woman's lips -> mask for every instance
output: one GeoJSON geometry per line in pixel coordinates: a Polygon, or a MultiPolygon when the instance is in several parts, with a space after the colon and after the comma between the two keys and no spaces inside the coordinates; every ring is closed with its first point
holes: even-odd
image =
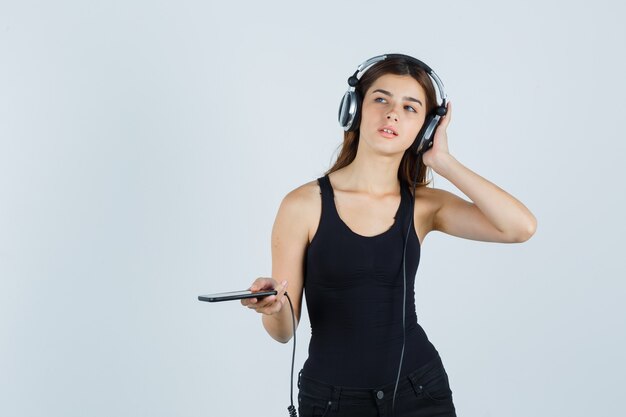
{"type": "Polygon", "coordinates": [[[396,130],[393,126],[389,125],[386,125],[377,130],[383,137],[390,138],[396,137],[398,134],[396,130]]]}
{"type": "Polygon", "coordinates": [[[396,135],[385,132],[386,131],[379,130],[379,132],[383,137],[388,138],[395,138],[396,135]]]}

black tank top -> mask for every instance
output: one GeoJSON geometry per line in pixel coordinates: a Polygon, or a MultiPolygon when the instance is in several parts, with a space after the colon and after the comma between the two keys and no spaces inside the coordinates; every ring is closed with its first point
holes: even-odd
{"type": "MultiPolygon", "coordinates": [[[[309,355],[303,366],[302,375],[330,384],[347,387],[372,388],[396,381],[403,340],[402,319],[403,285],[402,253],[405,235],[409,226],[412,197],[407,185],[401,184],[401,201],[391,228],[376,236],[367,237],[354,233],[337,214],[332,187],[327,175],[318,179],[321,190],[322,208],[318,229],[306,251],[306,266],[304,278],[304,290],[311,327],[309,355]]],[[[406,341],[401,378],[439,354],[417,322],[414,285],[420,254],[420,245],[414,227],[411,227],[406,254],[406,341]]]]}

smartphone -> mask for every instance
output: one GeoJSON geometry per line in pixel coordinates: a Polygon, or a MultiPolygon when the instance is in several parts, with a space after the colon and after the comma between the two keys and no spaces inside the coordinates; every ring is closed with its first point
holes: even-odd
{"type": "Polygon", "coordinates": [[[200,301],[215,302],[243,299],[246,298],[259,298],[277,294],[277,290],[271,290],[259,291],[253,292],[249,290],[243,290],[239,291],[229,292],[210,294],[197,296],[200,301]]]}

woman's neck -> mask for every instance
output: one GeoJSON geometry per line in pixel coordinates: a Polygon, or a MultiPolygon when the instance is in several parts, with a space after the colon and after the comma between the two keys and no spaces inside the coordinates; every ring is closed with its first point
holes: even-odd
{"type": "Polygon", "coordinates": [[[400,182],[398,179],[398,170],[401,159],[401,156],[361,155],[358,152],[355,159],[347,166],[336,172],[340,187],[347,190],[366,193],[375,196],[379,196],[391,194],[399,194],[400,190],[400,182]]]}

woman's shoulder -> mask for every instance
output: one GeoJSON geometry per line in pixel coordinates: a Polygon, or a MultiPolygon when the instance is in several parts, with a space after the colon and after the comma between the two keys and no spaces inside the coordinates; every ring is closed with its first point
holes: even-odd
{"type": "Polygon", "coordinates": [[[422,203],[435,203],[441,199],[443,190],[435,188],[430,186],[425,185],[416,187],[415,191],[415,195],[416,203],[419,199],[422,203]]]}
{"type": "Polygon", "coordinates": [[[281,206],[291,213],[300,217],[308,217],[316,214],[316,211],[320,211],[320,195],[321,191],[317,180],[312,180],[297,187],[288,192],[283,199],[281,206]]]}
{"type": "Polygon", "coordinates": [[[425,203],[431,205],[436,208],[438,208],[451,198],[455,198],[455,194],[445,190],[429,186],[421,186],[416,188],[415,195],[416,202],[419,201],[424,204],[425,203]]]}
{"type": "Polygon", "coordinates": [[[415,193],[415,212],[416,216],[420,214],[425,219],[432,220],[435,214],[445,203],[448,197],[451,193],[442,189],[435,188],[431,186],[421,186],[416,188],[415,193]]]}
{"type": "Polygon", "coordinates": [[[414,213],[416,218],[420,218],[428,224],[429,222],[434,228],[435,217],[443,207],[459,201],[459,197],[449,191],[428,186],[421,186],[416,188],[415,197],[414,213]]]}
{"type": "Polygon", "coordinates": [[[312,180],[297,187],[288,192],[284,198],[287,201],[291,204],[301,205],[305,205],[309,204],[314,201],[319,201],[320,187],[317,180],[312,180]]]}
{"type": "Polygon", "coordinates": [[[440,208],[443,202],[443,196],[446,192],[446,191],[429,186],[418,186],[415,191],[414,217],[414,221],[416,232],[421,243],[423,243],[426,236],[434,228],[435,216],[437,212],[440,208]]]}
{"type": "Polygon", "coordinates": [[[277,221],[288,225],[292,228],[300,230],[307,236],[309,243],[314,234],[321,215],[321,191],[317,180],[313,180],[297,187],[286,194],[281,203],[277,216],[277,221]]]}

